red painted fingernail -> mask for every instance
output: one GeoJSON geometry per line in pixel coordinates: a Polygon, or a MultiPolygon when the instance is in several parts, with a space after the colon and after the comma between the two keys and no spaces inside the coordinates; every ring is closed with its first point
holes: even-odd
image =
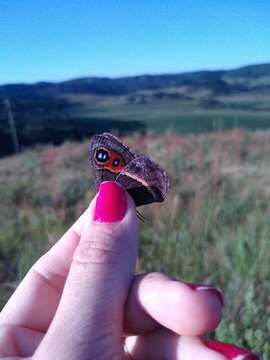
{"type": "Polygon", "coordinates": [[[223,307],[224,305],[224,296],[222,291],[218,288],[204,285],[205,284],[198,284],[188,283],[184,283],[187,285],[193,289],[193,290],[200,291],[210,291],[215,294],[219,298],[222,305],[223,307]]]}
{"type": "Polygon", "coordinates": [[[243,349],[231,344],[227,344],[222,342],[209,340],[204,340],[204,343],[207,347],[220,353],[228,358],[228,360],[261,360],[260,356],[259,356],[244,349],[243,349]]]}
{"type": "Polygon", "coordinates": [[[126,212],[127,206],[127,201],[125,192],[122,187],[121,187],[116,183],[112,181],[107,181],[100,184],[99,190],[96,202],[94,221],[99,222],[116,222],[122,220],[126,212]]]}

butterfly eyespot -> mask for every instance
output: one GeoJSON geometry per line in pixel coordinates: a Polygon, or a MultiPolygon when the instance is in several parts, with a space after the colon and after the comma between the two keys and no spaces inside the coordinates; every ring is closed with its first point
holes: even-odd
{"type": "Polygon", "coordinates": [[[104,163],[108,161],[109,159],[109,155],[108,151],[107,151],[103,149],[98,149],[96,152],[95,157],[97,161],[98,162],[100,163],[104,163]]]}
{"type": "Polygon", "coordinates": [[[118,159],[114,159],[112,164],[114,167],[118,167],[120,163],[120,159],[116,158],[118,159]]]}

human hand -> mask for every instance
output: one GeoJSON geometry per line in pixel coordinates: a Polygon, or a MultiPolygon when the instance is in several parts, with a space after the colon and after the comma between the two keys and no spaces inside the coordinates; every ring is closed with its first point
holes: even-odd
{"type": "Polygon", "coordinates": [[[215,329],[220,320],[222,312],[222,299],[218,290],[201,285],[197,286],[178,282],[161,273],[133,275],[137,256],[138,226],[135,206],[131,198],[115,183],[107,182],[102,184],[98,195],[91,203],[89,208],[52,248],[35,263],[0,314],[0,356],[15,359],[29,357],[36,359],[72,360],[85,359],[105,360],[122,359],[169,359],[194,360],[259,359],[256,356],[230,345],[204,340],[199,336],[215,329]]]}

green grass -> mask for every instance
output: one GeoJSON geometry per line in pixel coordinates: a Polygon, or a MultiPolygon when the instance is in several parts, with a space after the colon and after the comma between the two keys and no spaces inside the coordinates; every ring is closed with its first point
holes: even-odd
{"type": "MultiPolygon", "coordinates": [[[[102,121],[109,119],[128,121],[140,121],[149,129],[162,134],[168,127],[179,134],[204,133],[239,128],[243,128],[252,130],[259,129],[265,129],[270,127],[270,112],[265,110],[257,111],[254,104],[246,96],[244,99],[251,108],[245,109],[235,105],[236,96],[229,100],[228,97],[223,97],[218,109],[213,109],[212,105],[207,108],[203,108],[202,104],[196,96],[192,100],[186,101],[167,99],[163,99],[156,101],[151,99],[148,103],[130,103],[125,96],[121,97],[111,97],[107,98],[102,101],[97,101],[93,104],[88,97],[82,102],[81,102],[70,111],[70,117],[76,117],[82,119],[96,118],[102,121]]],[[[72,96],[72,100],[75,101],[76,97],[72,96]]],[[[240,100],[237,104],[241,104],[240,100]]],[[[263,105],[266,102],[262,101],[263,105]]],[[[268,102],[270,98],[267,97],[268,102]]]]}
{"type": "MultiPolygon", "coordinates": [[[[180,134],[204,133],[239,128],[253,130],[270,128],[270,93],[269,78],[231,78],[229,82],[236,83],[232,88],[212,83],[210,76],[209,81],[198,86],[192,82],[188,85],[183,84],[178,86],[168,84],[156,89],[143,89],[139,85],[137,91],[134,87],[132,92],[118,93],[104,95],[90,93],[83,88],[70,89],[70,93],[59,88],[52,91],[50,87],[45,91],[29,93],[22,90],[22,96],[14,95],[10,98],[13,114],[16,124],[19,142],[22,148],[33,146],[35,144],[59,144],[68,140],[81,141],[97,132],[109,131],[116,128],[123,134],[139,131],[144,132],[153,131],[160,135],[169,129],[180,134]]],[[[8,126],[6,112],[0,101],[0,156],[11,154],[13,149],[8,132],[8,126]]],[[[198,76],[203,78],[204,74],[198,76]]]]}
{"type": "MultiPolygon", "coordinates": [[[[148,154],[166,168],[172,179],[171,191],[166,202],[145,207],[142,212],[148,221],[141,223],[138,271],[163,271],[185,281],[202,282],[220,287],[224,290],[226,301],[224,319],[214,334],[220,340],[235,343],[262,353],[265,359],[270,359],[270,309],[269,305],[270,271],[270,169],[270,132],[253,133],[236,130],[231,132],[201,135],[181,136],[172,133],[158,137],[150,133],[141,138],[137,135],[125,139],[132,148],[148,154]]],[[[0,160],[0,192],[1,196],[0,219],[0,259],[1,275],[0,298],[2,305],[36,258],[52,245],[85,208],[94,194],[93,180],[90,174],[88,159],[88,142],[82,143],[67,143],[59,147],[44,147],[28,151],[19,156],[0,160]]]]}

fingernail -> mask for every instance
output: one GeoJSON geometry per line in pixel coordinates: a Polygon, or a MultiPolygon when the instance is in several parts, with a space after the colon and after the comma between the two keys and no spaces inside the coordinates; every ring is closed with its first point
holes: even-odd
{"type": "Polygon", "coordinates": [[[207,347],[220,353],[228,358],[228,360],[261,360],[260,356],[259,356],[244,349],[243,349],[231,344],[227,344],[222,342],[209,340],[204,340],[204,343],[207,347]]]}
{"type": "Polygon", "coordinates": [[[122,187],[121,187],[116,183],[112,181],[107,181],[100,184],[99,190],[96,202],[94,221],[103,223],[104,222],[116,222],[122,220],[126,212],[127,206],[127,201],[125,192],[122,187]]]}
{"type": "Polygon", "coordinates": [[[224,305],[224,296],[222,290],[219,289],[219,288],[203,285],[205,284],[198,284],[188,283],[184,283],[187,285],[193,289],[193,290],[200,291],[210,291],[216,295],[219,299],[222,305],[223,307],[224,305]]]}

